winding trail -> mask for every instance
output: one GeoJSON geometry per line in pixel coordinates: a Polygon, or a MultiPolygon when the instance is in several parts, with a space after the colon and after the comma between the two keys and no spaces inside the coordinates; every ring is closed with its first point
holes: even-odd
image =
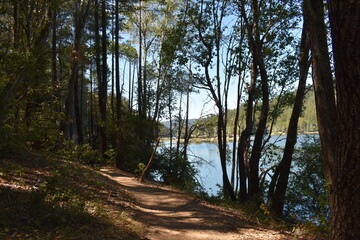
{"type": "Polygon", "coordinates": [[[292,239],[289,235],[285,235],[276,231],[268,229],[246,221],[239,213],[229,211],[225,209],[201,202],[178,191],[167,187],[159,186],[154,183],[141,183],[133,176],[116,169],[110,168],[101,168],[101,173],[119,184],[132,199],[130,208],[135,212],[137,221],[141,222],[147,226],[144,239],[155,240],[200,240],[204,239],[209,240],[233,240],[244,239],[253,240],[264,239],[269,240],[292,239]]]}

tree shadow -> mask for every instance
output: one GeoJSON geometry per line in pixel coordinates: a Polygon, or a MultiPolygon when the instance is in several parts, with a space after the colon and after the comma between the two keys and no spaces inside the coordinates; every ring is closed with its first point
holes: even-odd
{"type": "Polygon", "coordinates": [[[264,229],[246,220],[239,215],[231,211],[204,203],[194,198],[187,196],[179,191],[163,187],[149,182],[142,184],[132,176],[114,169],[102,169],[103,172],[119,184],[132,199],[131,210],[135,219],[147,225],[159,228],[168,229],[175,231],[182,232],[198,230],[204,231],[229,232],[241,232],[242,229],[255,229],[261,231],[264,229]]]}

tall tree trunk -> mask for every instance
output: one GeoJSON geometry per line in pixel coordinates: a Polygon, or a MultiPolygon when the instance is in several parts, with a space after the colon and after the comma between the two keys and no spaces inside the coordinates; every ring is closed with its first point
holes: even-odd
{"type": "Polygon", "coordinates": [[[331,211],[330,226],[330,234],[329,239],[339,240],[352,239],[360,239],[360,199],[359,195],[360,185],[360,149],[359,145],[360,141],[360,85],[359,81],[360,77],[360,33],[359,29],[360,5],[360,1],[351,1],[329,0],[330,18],[333,46],[335,67],[337,102],[337,127],[336,156],[332,174],[332,182],[330,194],[330,207],[331,211]]]}
{"type": "Polygon", "coordinates": [[[245,119],[246,124],[245,129],[241,132],[239,141],[238,146],[238,153],[237,153],[240,181],[239,200],[243,201],[247,200],[248,196],[247,185],[247,181],[248,173],[247,175],[248,161],[248,151],[250,141],[250,137],[253,131],[253,127],[254,123],[253,118],[254,107],[255,89],[256,87],[257,69],[253,59],[251,74],[251,81],[249,85],[247,85],[248,97],[246,111],[246,121],[245,119]]]}
{"type": "Polygon", "coordinates": [[[81,144],[83,143],[83,135],[82,118],[82,114],[81,101],[82,97],[81,90],[81,83],[79,89],[79,75],[80,74],[76,73],[77,77],[76,75],[74,86],[75,84],[74,93],[74,99],[75,117],[77,129],[78,139],[78,143],[81,144]],[[80,92],[80,97],[79,95],[80,92]]]}
{"type": "Polygon", "coordinates": [[[106,30],[107,26],[106,7],[106,0],[102,0],[101,14],[102,30],[101,44],[102,56],[102,72],[101,70],[102,75],[100,84],[99,89],[99,106],[101,118],[102,123],[99,128],[99,133],[100,137],[99,142],[99,147],[100,153],[105,154],[107,147],[106,130],[105,123],[106,125],[107,113],[106,109],[107,101],[107,77],[108,73],[107,60],[107,35],[106,30]]]}
{"type": "Polygon", "coordinates": [[[186,104],[185,123],[185,128],[184,139],[183,154],[183,158],[185,162],[187,159],[187,150],[189,142],[190,137],[189,134],[189,102],[190,90],[188,87],[187,91],[186,104]]]}
{"type": "MultiPolygon", "coordinates": [[[[94,23],[95,47],[95,54],[96,72],[98,91],[98,102],[99,108],[101,104],[100,99],[102,95],[102,84],[103,80],[102,79],[101,58],[100,34],[99,13],[99,9],[100,9],[98,0],[95,0],[94,5],[95,3],[94,9],[95,13],[94,14],[94,23]]],[[[98,123],[97,130],[97,136],[99,136],[100,134],[100,142],[101,140],[101,123],[98,123]]]]}
{"type": "Polygon", "coordinates": [[[179,155],[180,149],[181,134],[182,130],[182,124],[183,126],[182,119],[182,115],[181,117],[182,111],[182,98],[183,94],[181,91],[180,96],[180,103],[178,117],[178,131],[177,142],[176,151],[176,155],[179,155]]]}
{"type": "MultiPolygon", "coordinates": [[[[218,111],[218,123],[217,130],[218,142],[218,146],[220,157],[222,171],[223,183],[223,189],[225,194],[229,196],[232,201],[236,201],[236,195],[229,179],[227,171],[227,95],[228,89],[225,82],[223,89],[222,87],[222,83],[220,79],[220,49],[221,51],[220,43],[222,39],[222,23],[224,15],[227,2],[222,2],[222,4],[217,6],[218,8],[216,12],[214,9],[213,15],[215,40],[214,41],[215,45],[216,63],[216,74],[215,78],[216,82],[216,90],[211,87],[210,91],[217,107],[218,111]]],[[[208,84],[209,86],[211,81],[208,72],[206,76],[208,84]]],[[[208,70],[208,66],[206,66],[206,73],[208,70]]]]}
{"type": "Polygon", "coordinates": [[[56,87],[58,81],[57,78],[57,11],[56,9],[57,5],[55,1],[53,6],[52,13],[52,80],[55,87],[56,87]]]}
{"type": "MultiPolygon", "coordinates": [[[[238,127],[239,122],[240,110],[241,102],[240,104],[242,94],[243,86],[241,74],[240,73],[238,78],[237,93],[237,104],[234,122],[233,134],[234,136],[233,140],[232,159],[232,165],[231,180],[231,184],[234,188],[235,186],[235,172],[237,164],[236,165],[237,159],[237,151],[236,147],[237,143],[238,127]]],[[[237,192],[237,190],[235,187],[235,192],[237,192]]]]}
{"type": "Polygon", "coordinates": [[[79,108],[78,87],[79,67],[80,63],[81,51],[80,49],[82,41],[85,25],[87,19],[89,8],[90,3],[85,3],[75,2],[74,25],[74,29],[75,33],[73,47],[71,54],[70,71],[70,75],[68,85],[68,94],[65,105],[65,111],[66,121],[64,132],[65,139],[69,140],[74,139],[74,129],[76,125],[77,132],[78,142],[82,144],[83,138],[82,125],[79,108]],[[72,120],[75,116],[75,122],[72,120]]]}
{"type": "Polygon", "coordinates": [[[18,48],[19,28],[19,5],[18,0],[14,0],[13,3],[13,34],[12,38],[13,44],[14,49],[18,48]]]}
{"type": "Polygon", "coordinates": [[[169,123],[170,125],[169,130],[170,134],[169,132],[170,138],[170,159],[172,159],[172,153],[173,137],[173,130],[172,113],[172,100],[171,89],[169,90],[168,103],[169,119],[169,123]]]}
{"type": "MultiPolygon", "coordinates": [[[[115,121],[115,111],[116,113],[115,106],[115,58],[116,52],[115,54],[116,48],[115,51],[111,51],[111,90],[110,97],[111,113],[111,117],[112,121],[115,121]]],[[[116,47],[116,25],[120,23],[114,21],[119,18],[115,15],[117,14],[116,9],[117,0],[115,0],[115,9],[113,13],[112,20],[113,18],[112,25],[112,30],[113,32],[112,37],[112,41],[115,42],[115,49],[116,47]]]]}
{"type": "Polygon", "coordinates": [[[161,80],[166,74],[162,72],[163,69],[161,61],[162,59],[162,51],[164,38],[164,34],[162,34],[160,42],[160,47],[158,59],[157,74],[156,90],[155,99],[155,108],[153,117],[154,129],[154,138],[155,136],[155,123],[157,122],[158,118],[160,115],[160,97],[162,93],[162,87],[161,80]]]}
{"type": "Polygon", "coordinates": [[[280,163],[277,167],[271,181],[269,188],[269,194],[268,198],[271,214],[276,217],[281,217],[282,215],[285,199],[286,190],[288,183],[288,181],[294,148],[297,140],[297,136],[298,120],[300,116],[302,109],[306,86],[306,81],[308,73],[309,67],[309,57],[310,45],[308,36],[307,25],[306,21],[304,21],[303,25],[301,42],[300,49],[300,61],[299,59],[300,74],[297,93],[296,92],[295,100],[290,120],[289,122],[287,135],[283,157],[280,163]]]}
{"type": "Polygon", "coordinates": [[[90,64],[90,107],[89,105],[90,111],[90,115],[89,122],[90,120],[89,127],[90,125],[89,138],[93,149],[94,148],[95,148],[96,143],[95,145],[94,127],[94,114],[93,107],[94,101],[93,96],[94,98],[93,83],[92,64],[90,64]]]}
{"type": "Polygon", "coordinates": [[[119,56],[120,58],[119,49],[119,0],[115,0],[115,15],[116,13],[115,20],[115,70],[116,92],[116,114],[117,118],[116,122],[117,126],[116,141],[116,167],[119,168],[123,168],[125,164],[124,157],[124,146],[123,148],[124,143],[121,124],[122,118],[121,96],[120,83],[120,69],[119,56]]]}
{"type": "Polygon", "coordinates": [[[133,67],[132,75],[131,86],[132,86],[131,89],[130,107],[129,109],[131,114],[133,110],[133,108],[134,95],[135,87],[135,73],[137,69],[136,68],[137,66],[134,62],[133,67]]]}
{"type": "Polygon", "coordinates": [[[331,184],[333,180],[331,178],[335,161],[336,131],[336,116],[334,113],[336,112],[335,99],[333,84],[327,40],[327,33],[324,21],[324,4],[322,0],[304,0],[304,17],[309,24],[310,39],[312,55],[312,67],[315,95],[315,99],[318,124],[320,139],[322,147],[322,152],[324,161],[325,172],[325,176],[328,182],[331,184]]]}
{"type": "Polygon", "coordinates": [[[258,66],[260,75],[261,83],[262,102],[261,111],[253,146],[252,149],[252,153],[250,159],[249,184],[249,197],[252,198],[254,197],[257,198],[259,194],[259,163],[261,155],[263,138],[266,130],[266,126],[269,110],[269,94],[268,79],[263,53],[263,49],[262,42],[260,39],[259,30],[258,28],[260,12],[260,8],[257,0],[252,0],[252,9],[254,13],[254,23],[252,24],[251,31],[248,31],[249,42],[250,46],[250,50],[253,56],[256,66],[258,66]]]}
{"type": "Polygon", "coordinates": [[[147,76],[147,60],[148,50],[146,44],[146,39],[144,36],[144,42],[143,61],[143,68],[142,73],[143,71],[142,82],[143,80],[142,88],[143,86],[142,100],[143,108],[142,106],[143,114],[143,118],[145,119],[148,115],[148,95],[147,76]]]}
{"type": "Polygon", "coordinates": [[[144,114],[143,111],[143,89],[142,70],[142,43],[142,0],[138,0],[139,6],[139,47],[138,52],[139,50],[138,57],[138,78],[137,95],[138,107],[138,111],[140,118],[142,118],[144,114]]]}
{"type": "Polygon", "coordinates": [[[131,113],[132,105],[132,87],[133,89],[132,82],[132,77],[131,79],[132,73],[132,63],[130,59],[129,60],[129,74],[128,79],[129,77],[128,82],[128,108],[130,111],[131,113]]]}

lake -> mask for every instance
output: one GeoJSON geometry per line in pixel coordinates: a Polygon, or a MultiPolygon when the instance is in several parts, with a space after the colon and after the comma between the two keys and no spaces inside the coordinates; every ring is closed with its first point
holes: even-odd
{"type": "MultiPolygon", "coordinates": [[[[222,173],[219,155],[217,144],[215,143],[203,142],[205,143],[193,143],[189,144],[188,149],[188,156],[190,161],[194,163],[199,172],[197,177],[199,181],[209,195],[215,195],[219,191],[222,184],[222,173]]],[[[285,147],[286,137],[287,136],[283,135],[281,136],[273,136],[269,139],[269,143],[273,143],[278,147],[285,147]]],[[[307,135],[299,135],[298,138],[297,147],[305,139],[307,135]]],[[[229,162],[227,166],[228,174],[230,180],[231,168],[231,163],[229,162]]],[[[228,142],[229,150],[232,150],[233,142],[228,142]]]]}

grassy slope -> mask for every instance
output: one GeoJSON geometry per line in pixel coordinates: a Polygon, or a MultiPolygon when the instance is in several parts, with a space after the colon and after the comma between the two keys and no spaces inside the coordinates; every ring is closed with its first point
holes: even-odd
{"type": "Polygon", "coordinates": [[[0,159],[0,239],[140,239],[144,228],[141,224],[130,219],[126,213],[124,204],[131,201],[115,183],[88,167],[64,160],[31,157],[27,159],[0,159]]]}

